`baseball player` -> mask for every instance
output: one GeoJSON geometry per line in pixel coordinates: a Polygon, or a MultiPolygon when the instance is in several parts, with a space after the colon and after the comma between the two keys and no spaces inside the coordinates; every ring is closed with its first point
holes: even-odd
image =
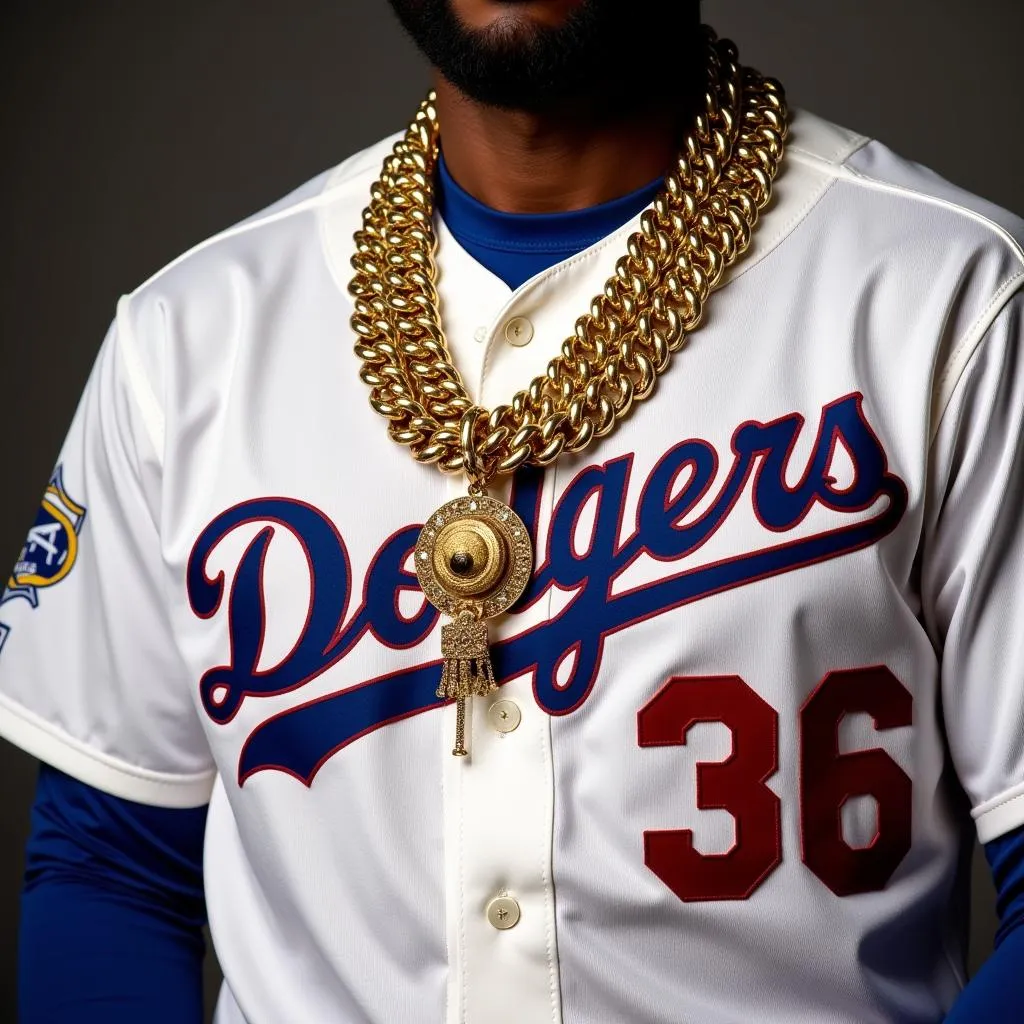
{"type": "MultiPolygon", "coordinates": [[[[864,137],[787,106],[783,90],[701,26],[698,2],[639,0],[392,0],[392,8],[435,67],[435,87],[405,129],[345,161],[255,217],[201,244],[122,298],[0,607],[0,732],[43,761],[28,852],[20,963],[22,1021],[184,1022],[200,1020],[201,925],[207,918],[224,975],[217,1024],[738,1024],[1018,1021],[1024,986],[1024,523],[1024,225],[864,137]],[[1000,944],[984,971],[964,988],[965,852],[975,833],[985,846],[1000,894],[1000,944]]],[[[361,91],[369,99],[389,75],[384,57],[361,91]]]]}

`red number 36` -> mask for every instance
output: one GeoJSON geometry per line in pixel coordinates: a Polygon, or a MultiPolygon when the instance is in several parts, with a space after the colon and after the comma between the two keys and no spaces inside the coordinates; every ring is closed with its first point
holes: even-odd
{"type": "MultiPolygon", "coordinates": [[[[839,752],[839,725],[846,714],[867,713],[879,731],[912,725],[912,696],[888,668],[874,667],[830,672],[800,710],[800,806],[803,862],[837,896],[882,890],[911,847],[912,781],[888,754],[877,748],[847,753],[839,752]],[[878,828],[871,845],[853,849],[842,837],[842,806],[849,798],[870,794],[877,803],[878,828]]],[[[644,832],[645,863],[682,901],[743,900],[753,893],[782,860],[781,799],[765,784],[778,768],[778,714],[739,677],[673,677],[638,713],[639,746],[685,745],[690,727],[699,722],[722,722],[732,733],[732,754],[722,762],[698,762],[696,773],[697,808],[727,810],[735,819],[735,842],[727,854],[703,855],[694,848],[691,829],[644,832]]]]}

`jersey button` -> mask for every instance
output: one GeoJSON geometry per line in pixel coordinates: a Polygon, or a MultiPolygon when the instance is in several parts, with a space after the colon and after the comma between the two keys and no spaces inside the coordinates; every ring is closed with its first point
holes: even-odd
{"type": "Polygon", "coordinates": [[[474,338],[478,343],[482,343],[486,341],[488,336],[488,330],[486,326],[478,326],[474,332],[474,338]]]}
{"type": "Polygon", "coordinates": [[[524,317],[514,317],[506,323],[504,333],[506,341],[510,344],[519,347],[525,346],[531,341],[534,331],[532,323],[524,317]]]}
{"type": "Polygon", "coordinates": [[[491,900],[487,907],[487,917],[489,922],[496,930],[507,930],[513,928],[518,922],[521,916],[518,902],[511,897],[503,896],[491,900]]]}
{"type": "Polygon", "coordinates": [[[499,700],[492,704],[488,711],[488,717],[491,725],[499,733],[511,733],[520,725],[522,716],[518,705],[510,700],[499,700]]]}

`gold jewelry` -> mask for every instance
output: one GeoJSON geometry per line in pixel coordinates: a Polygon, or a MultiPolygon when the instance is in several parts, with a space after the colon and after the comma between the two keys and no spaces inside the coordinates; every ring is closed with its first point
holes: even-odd
{"type": "Polygon", "coordinates": [[[578,452],[613,429],[637,402],[649,397],[660,374],[701,321],[709,293],[720,284],[725,270],[748,248],[759,213],[770,201],[787,134],[787,109],[781,84],[739,64],[736,47],[707,29],[707,89],[703,108],[659,194],[643,215],[612,275],[540,377],[490,412],[472,403],[448,350],[438,313],[433,216],[433,178],[440,138],[433,91],[425,99],[408,129],[385,160],[355,240],[352,326],[359,337],[354,350],[362,361],[361,378],[371,389],[370,405],[388,421],[389,436],[411,449],[414,459],[469,478],[469,496],[447,503],[431,517],[416,546],[417,574],[427,599],[455,619],[441,630],[445,664],[437,696],[458,700],[455,754],[464,755],[465,699],[494,689],[484,620],[507,609],[523,593],[533,556],[525,528],[513,511],[484,493],[489,480],[524,465],[547,466],[563,452],[578,452]]]}
{"type": "Polygon", "coordinates": [[[417,575],[426,598],[455,621],[442,627],[442,656],[445,662],[436,696],[458,701],[454,755],[465,756],[465,701],[472,696],[482,696],[496,689],[489,656],[486,620],[504,612],[522,593],[530,577],[533,560],[532,546],[525,524],[509,506],[485,494],[474,493],[448,502],[432,515],[420,533],[414,555],[417,575]]]}

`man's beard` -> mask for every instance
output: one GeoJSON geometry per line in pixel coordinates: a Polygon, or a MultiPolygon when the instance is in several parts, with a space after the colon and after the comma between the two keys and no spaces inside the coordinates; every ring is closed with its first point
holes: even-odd
{"type": "Polygon", "coordinates": [[[452,9],[451,0],[388,0],[417,47],[442,76],[475,101],[491,106],[540,113],[601,104],[605,113],[638,111],[652,106],[691,100],[705,79],[697,0],[585,0],[558,28],[533,24],[510,3],[508,15],[477,31],[464,25],[452,9]]]}

